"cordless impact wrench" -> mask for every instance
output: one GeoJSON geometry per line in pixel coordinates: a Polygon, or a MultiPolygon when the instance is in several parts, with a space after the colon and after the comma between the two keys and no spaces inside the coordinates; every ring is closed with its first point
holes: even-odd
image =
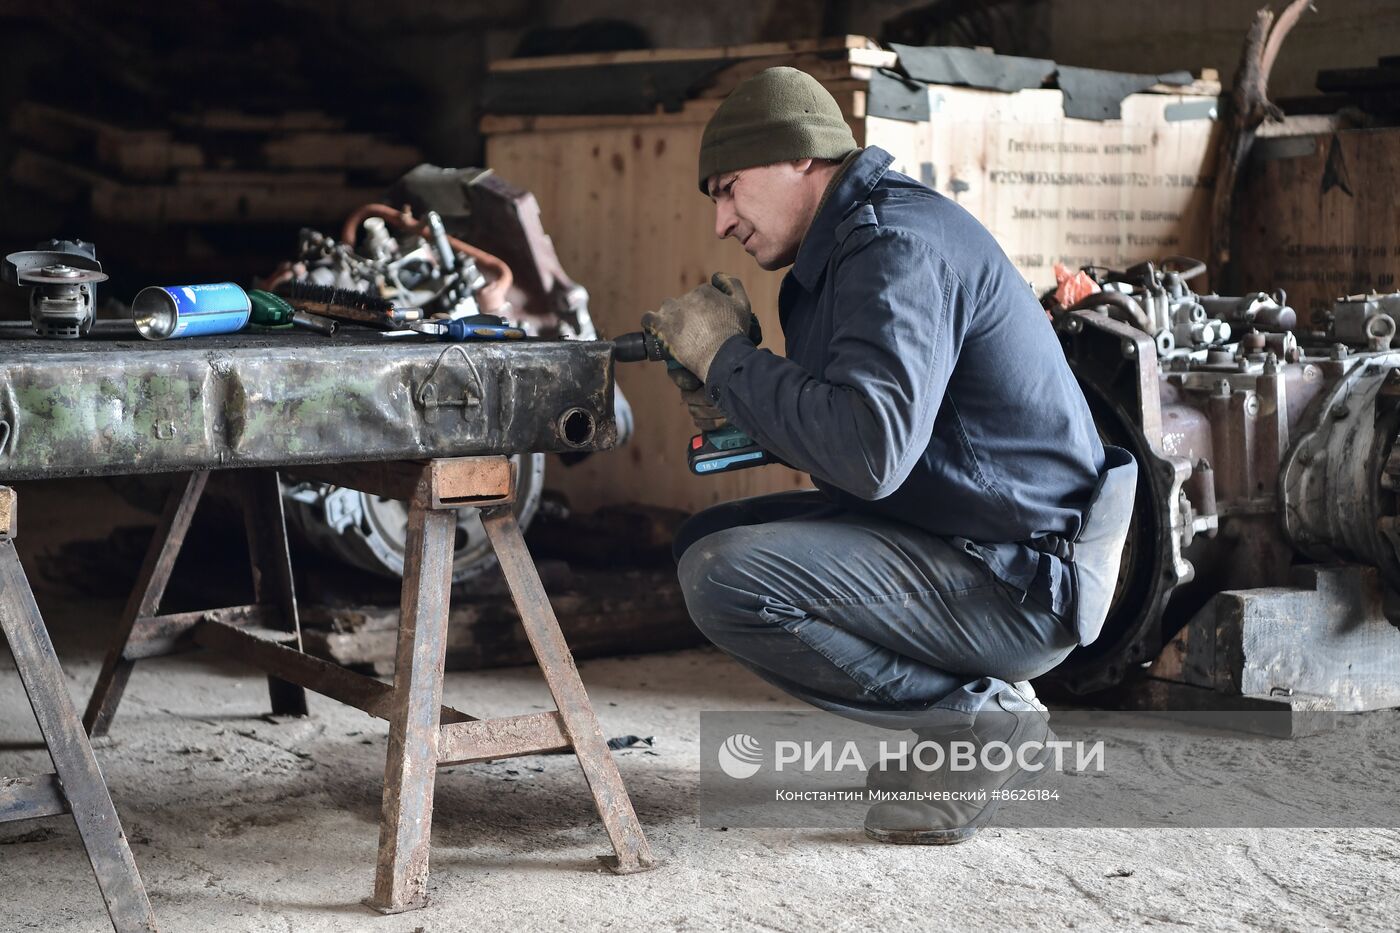
{"type": "MultiPolygon", "coordinates": [[[[753,467],[777,461],[742,431],[732,426],[725,427],[693,436],[687,451],[687,463],[691,472],[697,475],[708,475],[753,467]]],[[[650,333],[640,331],[622,335],[614,341],[614,359],[620,362],[664,361],[671,370],[684,369],[671,356],[660,340],[650,333]]],[[[757,343],[762,338],[757,319],[753,317],[749,336],[757,343]]]]}

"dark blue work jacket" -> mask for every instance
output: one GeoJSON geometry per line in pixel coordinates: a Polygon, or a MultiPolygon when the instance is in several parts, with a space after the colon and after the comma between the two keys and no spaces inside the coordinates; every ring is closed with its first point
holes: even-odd
{"type": "Polygon", "coordinates": [[[707,392],[732,421],[786,463],[810,474],[819,489],[845,507],[887,515],[957,541],[1019,592],[1062,614],[1072,598],[1069,574],[1056,556],[1027,543],[1051,534],[1073,540],[1105,459],[1087,403],[1069,368],[1046,314],[991,234],[960,206],[909,177],[889,170],[892,156],[875,146],[856,154],[836,181],[808,231],[781,288],[779,306],[787,359],[735,336],[722,346],[709,371],[707,392]]]}

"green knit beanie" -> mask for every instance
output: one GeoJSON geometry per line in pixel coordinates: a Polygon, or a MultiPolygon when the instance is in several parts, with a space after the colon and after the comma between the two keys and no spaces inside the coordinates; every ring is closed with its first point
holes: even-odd
{"type": "Polygon", "coordinates": [[[791,160],[808,158],[841,159],[858,147],[834,97],[813,77],[793,67],[771,67],[741,82],[715,112],[703,131],[699,155],[699,187],[707,195],[706,181],[715,174],[791,160]]]}

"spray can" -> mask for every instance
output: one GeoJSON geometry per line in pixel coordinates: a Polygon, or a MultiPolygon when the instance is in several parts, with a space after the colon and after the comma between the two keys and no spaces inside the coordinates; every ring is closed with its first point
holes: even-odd
{"type": "Polygon", "coordinates": [[[243,329],[249,321],[251,306],[248,295],[236,283],[219,283],[184,286],[154,286],[143,289],[135,298],[132,307],[135,326],[144,338],[153,340],[235,333],[243,329]]]}

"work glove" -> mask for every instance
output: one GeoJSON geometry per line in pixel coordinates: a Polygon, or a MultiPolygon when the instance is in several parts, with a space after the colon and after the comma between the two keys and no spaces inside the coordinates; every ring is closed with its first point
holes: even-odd
{"type": "Polygon", "coordinates": [[[722,410],[710,402],[703,389],[703,383],[686,369],[668,369],[668,374],[681,390],[682,398],[688,406],[690,415],[698,430],[705,433],[723,428],[728,424],[727,419],[722,410]]]}
{"type": "Polygon", "coordinates": [[[721,345],[732,336],[748,334],[752,316],[751,305],[739,278],[723,273],[714,273],[710,283],[701,285],[685,295],[663,301],[659,310],[646,312],[642,318],[642,328],[660,339],[673,358],[703,382],[721,345]]]}

